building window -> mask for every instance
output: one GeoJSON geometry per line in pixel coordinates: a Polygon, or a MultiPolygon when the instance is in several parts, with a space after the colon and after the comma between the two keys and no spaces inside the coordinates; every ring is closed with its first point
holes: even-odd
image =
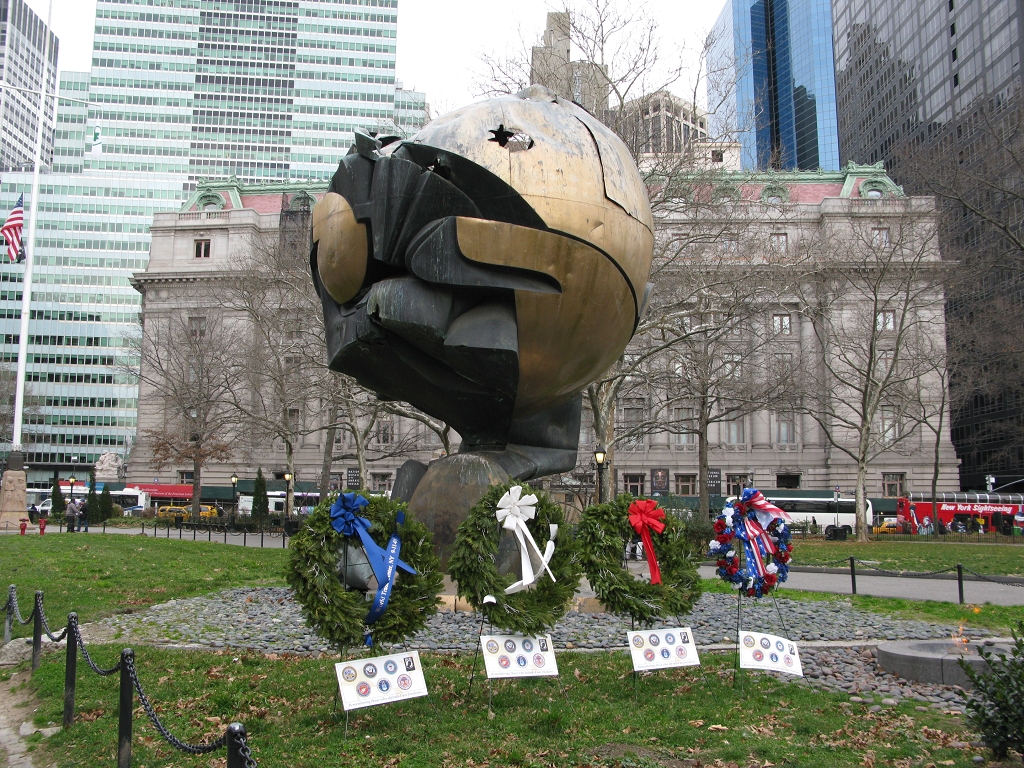
{"type": "Polygon", "coordinates": [[[899,412],[897,408],[893,406],[881,406],[880,410],[881,424],[881,435],[884,443],[888,444],[894,442],[899,436],[900,429],[899,416],[899,412]]]}
{"type": "Polygon", "coordinates": [[[876,318],[876,331],[895,331],[895,312],[892,310],[883,310],[878,312],[876,318]]]}
{"type": "Polygon", "coordinates": [[[789,314],[777,314],[772,316],[773,332],[777,335],[791,335],[791,318],[789,314]]]}
{"type": "Polygon", "coordinates": [[[950,35],[951,37],[955,36],[956,32],[955,22],[950,25],[950,35]]]}
{"type": "Polygon", "coordinates": [[[674,443],[677,445],[693,445],[695,436],[695,429],[694,408],[676,407],[672,412],[674,435],[674,443]]]}
{"type": "Polygon", "coordinates": [[[690,496],[697,495],[698,491],[696,482],[697,476],[693,474],[675,474],[675,495],[686,496],[690,496]]]}
{"type": "Polygon", "coordinates": [[[723,372],[725,377],[731,379],[739,379],[741,375],[742,359],[742,355],[738,353],[725,353],[723,361],[723,372]]]}
{"type": "Polygon", "coordinates": [[[777,253],[786,253],[788,249],[788,235],[785,233],[772,233],[769,238],[770,249],[777,253]]]}
{"type": "Polygon", "coordinates": [[[959,86],[959,75],[958,73],[954,73],[953,78],[953,84],[954,88],[959,86]]]}
{"type": "Polygon", "coordinates": [[[776,488],[781,489],[799,489],[800,485],[800,474],[777,474],[776,479],[776,488]]]}
{"type": "Polygon", "coordinates": [[[956,47],[953,48],[951,53],[952,61],[956,61],[958,57],[958,52],[956,47]]]}
{"type": "Polygon", "coordinates": [[[207,328],[207,318],[198,316],[188,317],[188,331],[190,336],[195,339],[202,339],[205,335],[207,328]]]}
{"type": "Polygon", "coordinates": [[[301,425],[300,410],[297,408],[289,408],[287,414],[287,426],[289,433],[293,434],[293,435],[298,433],[301,425]]]}
{"type": "Polygon", "coordinates": [[[744,488],[748,487],[749,479],[749,475],[745,474],[728,474],[726,477],[726,495],[738,497],[742,495],[744,488]]]}
{"type": "Polygon", "coordinates": [[[624,491],[635,497],[639,497],[644,496],[644,488],[645,474],[624,474],[624,491]]]}
{"type": "Polygon", "coordinates": [[[793,413],[776,413],[776,442],[780,444],[787,445],[796,443],[795,426],[795,421],[793,413]]]}
{"type": "Polygon", "coordinates": [[[211,241],[209,240],[196,240],[194,244],[194,254],[197,259],[210,257],[211,241]]]}
{"type": "Polygon", "coordinates": [[[724,162],[724,150],[711,150],[711,159],[712,163],[720,163],[724,162]]]}
{"type": "Polygon", "coordinates": [[[371,474],[371,491],[378,493],[390,493],[392,489],[392,475],[389,471],[388,473],[375,472],[371,474]]]}
{"type": "Polygon", "coordinates": [[[745,440],[744,417],[740,416],[731,420],[724,422],[724,426],[726,443],[730,445],[745,445],[745,440]]]}
{"type": "Polygon", "coordinates": [[[881,247],[888,247],[890,244],[890,230],[887,228],[873,228],[871,232],[871,241],[872,247],[878,248],[881,247]]]}
{"type": "Polygon", "coordinates": [[[905,484],[906,477],[905,473],[883,473],[883,496],[888,497],[902,497],[906,495],[905,488],[905,484]]]}
{"type": "Polygon", "coordinates": [[[722,252],[729,253],[739,253],[739,241],[737,237],[733,235],[724,235],[719,242],[719,245],[722,252]]]}
{"type": "Polygon", "coordinates": [[[191,484],[194,479],[194,471],[187,471],[181,470],[177,472],[178,476],[178,482],[181,484],[191,484]]]}
{"type": "Polygon", "coordinates": [[[635,449],[641,446],[644,442],[642,432],[644,417],[644,401],[640,399],[631,399],[626,401],[622,411],[623,415],[622,422],[625,437],[622,443],[623,447],[635,449]]]}
{"type": "Polygon", "coordinates": [[[394,423],[392,419],[386,418],[378,421],[375,433],[375,442],[379,445],[389,445],[393,443],[395,438],[394,431],[394,423]]]}

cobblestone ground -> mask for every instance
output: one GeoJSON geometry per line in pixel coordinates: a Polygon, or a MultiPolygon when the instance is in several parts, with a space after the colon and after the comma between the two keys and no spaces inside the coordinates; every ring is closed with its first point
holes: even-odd
{"type": "MultiPolygon", "coordinates": [[[[800,651],[805,673],[804,684],[850,694],[852,702],[880,708],[907,699],[918,700],[921,706],[954,711],[962,709],[961,690],[897,679],[876,668],[873,645],[884,640],[946,638],[958,629],[921,621],[900,620],[856,610],[846,601],[819,602],[779,600],[778,607],[772,601],[744,601],[743,628],[774,633],[811,643],[830,641],[838,647],[806,647],[800,651]]],[[[266,653],[320,654],[334,651],[307,626],[288,588],[242,588],[203,597],[169,601],[137,614],[116,616],[101,622],[116,636],[126,641],[198,645],[218,649],[251,649],[266,653]]],[[[624,649],[629,621],[613,615],[569,612],[551,633],[557,647],[566,649],[624,649]]],[[[400,647],[434,651],[473,651],[480,626],[472,613],[444,611],[431,618],[426,628],[400,647]]],[[[704,594],[691,614],[666,624],[691,627],[699,646],[733,641],[737,605],[730,595],[704,594]]],[[[978,639],[989,634],[984,630],[965,630],[964,634],[978,639]]]]}

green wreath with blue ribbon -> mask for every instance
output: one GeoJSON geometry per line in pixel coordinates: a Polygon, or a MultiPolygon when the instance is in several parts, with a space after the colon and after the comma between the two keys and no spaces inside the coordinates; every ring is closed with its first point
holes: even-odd
{"type": "Polygon", "coordinates": [[[427,619],[438,611],[443,580],[439,561],[434,552],[431,534],[425,525],[406,515],[406,504],[375,496],[368,498],[356,493],[342,493],[331,501],[320,504],[304,522],[289,543],[289,559],[286,577],[309,625],[322,637],[340,648],[377,643],[394,644],[402,641],[425,626],[427,619]],[[376,579],[376,588],[354,589],[348,585],[349,553],[376,579]]]}

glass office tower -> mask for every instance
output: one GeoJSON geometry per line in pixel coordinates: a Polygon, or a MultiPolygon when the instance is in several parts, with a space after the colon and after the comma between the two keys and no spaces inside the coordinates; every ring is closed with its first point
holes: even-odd
{"type": "MultiPolygon", "coordinates": [[[[49,51],[48,91],[52,92],[56,83],[57,62],[59,46],[57,38],[47,29],[45,24],[23,0],[0,0],[0,80],[18,88],[39,92],[44,74],[44,59],[49,51]]],[[[12,88],[5,88],[0,91],[0,169],[32,168],[38,125],[37,117],[39,96],[12,88]]],[[[49,166],[52,156],[53,103],[45,111],[43,150],[43,163],[49,166]]]]}
{"type": "Polygon", "coordinates": [[[871,163],[882,161],[899,182],[898,161],[901,148],[929,139],[940,127],[966,111],[982,95],[998,106],[1019,91],[1022,40],[1019,29],[1023,5],[1005,0],[948,0],[923,4],[909,0],[833,0],[840,152],[843,162],[871,163]]]}
{"type": "MultiPolygon", "coordinates": [[[[128,342],[140,314],[140,295],[128,284],[132,273],[146,268],[153,212],[177,209],[203,178],[237,177],[241,182],[328,181],[352,143],[355,128],[393,133],[396,114],[395,51],[398,0],[98,0],[91,72],[61,75],[53,169],[42,177],[28,365],[29,391],[25,441],[30,484],[39,486],[55,475],[95,461],[105,451],[130,454],[136,426],[137,387],[129,374],[133,354],[128,342]]],[[[22,266],[0,265],[0,306],[4,361],[16,359],[22,266]]],[[[28,216],[31,186],[30,173],[0,173],[0,212],[6,213],[23,193],[28,216]]],[[[402,94],[398,118],[406,125],[422,122],[426,102],[402,94]]]]}
{"type": "Polygon", "coordinates": [[[713,29],[713,46],[709,63],[708,98],[712,136],[738,141],[742,148],[742,162],[744,169],[839,170],[830,4],[827,0],[728,0],[713,29]]]}

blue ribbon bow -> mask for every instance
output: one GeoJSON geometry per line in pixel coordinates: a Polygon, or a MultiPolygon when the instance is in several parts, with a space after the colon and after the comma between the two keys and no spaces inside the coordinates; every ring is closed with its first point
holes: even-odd
{"type": "MultiPolygon", "coordinates": [[[[360,538],[370,566],[374,573],[378,584],[378,589],[366,619],[367,624],[374,624],[385,612],[391,596],[398,567],[415,576],[417,571],[399,558],[401,541],[397,531],[391,535],[386,548],[378,546],[369,533],[372,523],[367,519],[358,515],[358,511],[369,505],[368,500],[355,492],[340,494],[332,506],[330,512],[332,527],[339,533],[347,537],[356,535],[360,538]]],[[[405,515],[400,511],[397,516],[397,522],[399,526],[404,523],[405,515]]],[[[366,645],[373,645],[369,634],[366,637],[366,645]]]]}

